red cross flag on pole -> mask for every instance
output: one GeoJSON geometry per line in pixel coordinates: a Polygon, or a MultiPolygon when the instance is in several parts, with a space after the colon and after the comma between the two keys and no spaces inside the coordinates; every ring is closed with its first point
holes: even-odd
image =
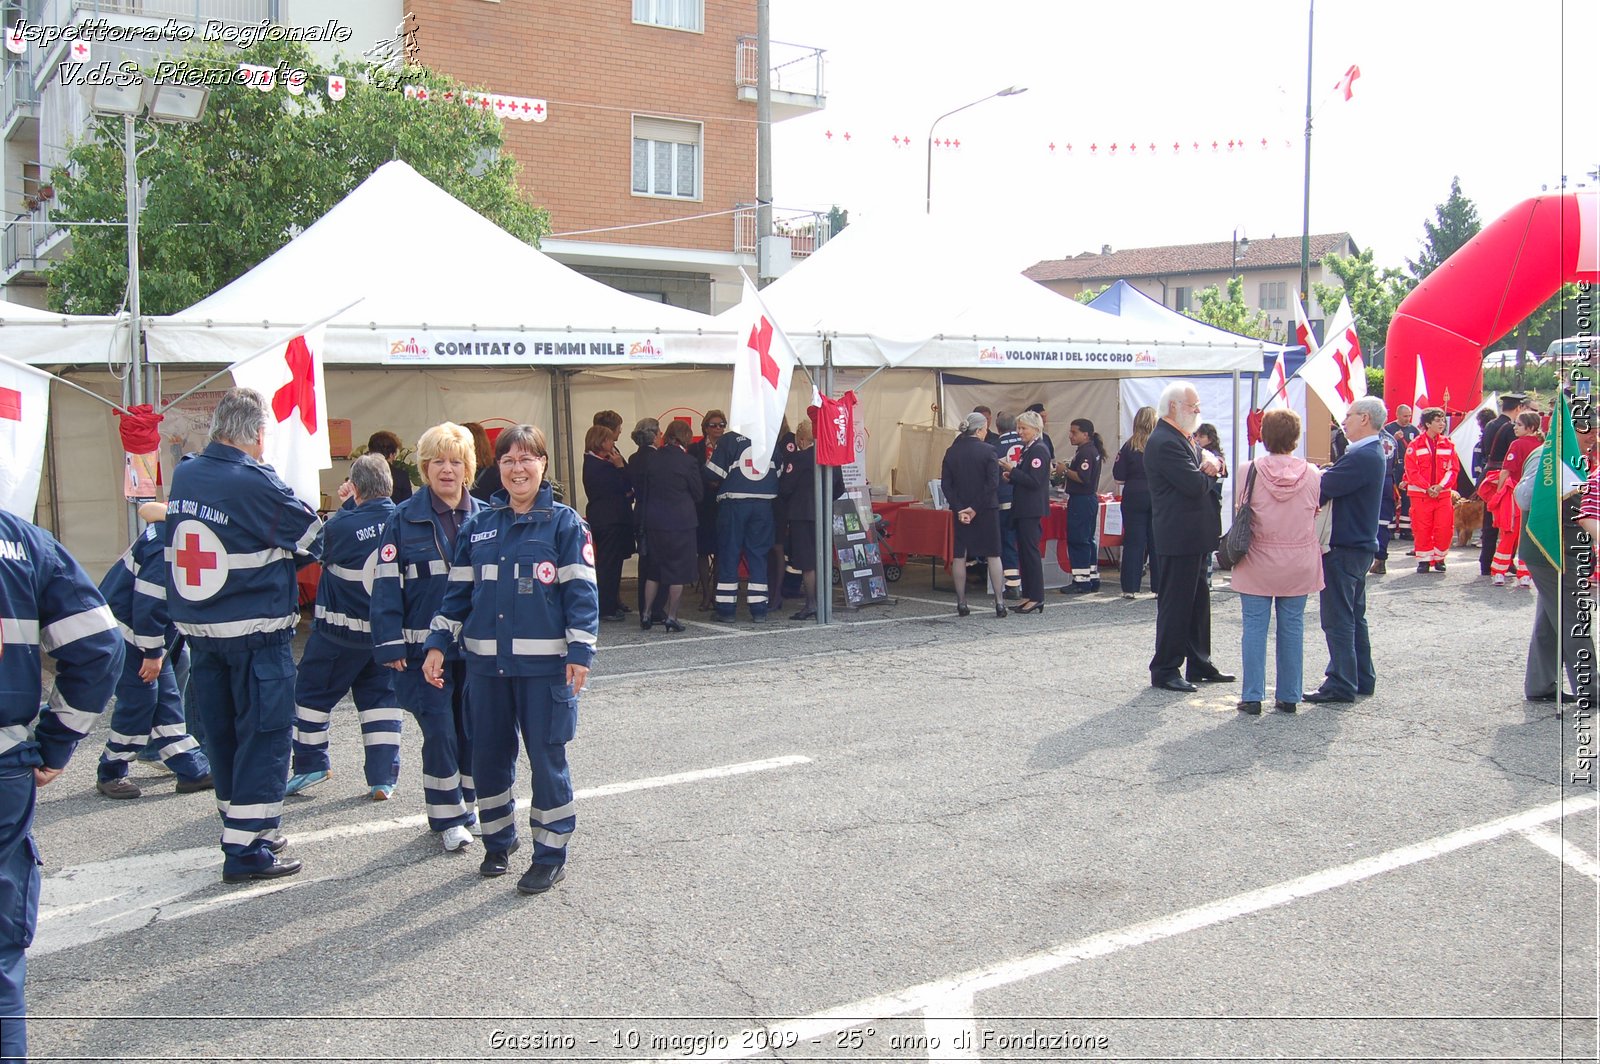
{"type": "Polygon", "coordinates": [[[1319,345],[1312,329],[1302,300],[1297,293],[1295,300],[1295,339],[1298,344],[1306,349],[1306,356],[1308,360],[1317,353],[1319,345]]]}
{"type": "Polygon", "coordinates": [[[327,397],[323,368],[324,328],[319,326],[229,368],[237,387],[255,389],[266,399],[268,407],[266,434],[262,461],[272,467],[301,500],[314,508],[320,504],[320,470],[332,468],[327,421],[327,397]]]}
{"type": "Polygon", "coordinates": [[[0,359],[0,508],[29,521],[34,519],[46,440],[49,374],[6,359],[0,359]]]}
{"type": "Polygon", "coordinates": [[[752,443],[747,463],[756,478],[764,477],[769,467],[787,405],[792,372],[797,360],[788,339],[776,325],[751,281],[745,276],[737,330],[739,347],[734,370],[733,388],[729,411],[729,428],[746,436],[752,443]]]}
{"type": "Polygon", "coordinates": [[[1335,419],[1341,422],[1353,401],[1367,394],[1365,371],[1350,303],[1345,296],[1327,329],[1323,345],[1304,365],[1299,374],[1310,388],[1319,396],[1335,419]]]}

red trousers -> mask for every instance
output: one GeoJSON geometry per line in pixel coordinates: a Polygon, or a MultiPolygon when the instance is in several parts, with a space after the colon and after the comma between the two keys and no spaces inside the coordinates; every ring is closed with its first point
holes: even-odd
{"type": "Polygon", "coordinates": [[[1454,508],[1450,493],[1444,492],[1432,499],[1424,493],[1410,492],[1411,518],[1416,560],[1420,563],[1444,562],[1452,542],[1454,533],[1454,508]]]}

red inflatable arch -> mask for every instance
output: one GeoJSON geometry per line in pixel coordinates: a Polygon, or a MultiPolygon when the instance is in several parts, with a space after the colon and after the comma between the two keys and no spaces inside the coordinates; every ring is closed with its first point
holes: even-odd
{"type": "Polygon", "coordinates": [[[1389,327],[1385,357],[1385,400],[1390,412],[1414,399],[1417,355],[1421,354],[1430,405],[1443,405],[1446,390],[1451,411],[1473,410],[1482,399],[1482,350],[1504,335],[1567,282],[1600,282],[1600,192],[1585,190],[1535,196],[1512,209],[1482,230],[1427,277],[1400,303],[1389,327]]]}

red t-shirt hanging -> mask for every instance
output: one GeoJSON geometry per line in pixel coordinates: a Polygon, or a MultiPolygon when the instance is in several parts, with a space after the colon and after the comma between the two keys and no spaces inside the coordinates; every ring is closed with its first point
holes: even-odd
{"type": "Polygon", "coordinates": [[[854,460],[855,446],[854,411],[858,400],[853,391],[848,391],[837,399],[821,398],[821,408],[813,407],[807,411],[812,415],[816,440],[816,461],[822,466],[844,466],[854,460]]]}

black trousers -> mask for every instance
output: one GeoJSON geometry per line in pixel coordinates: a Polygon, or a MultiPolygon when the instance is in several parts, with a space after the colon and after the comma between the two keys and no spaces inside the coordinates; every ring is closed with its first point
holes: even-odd
{"type": "Polygon", "coordinates": [[[1035,602],[1041,601],[1044,593],[1042,559],[1040,555],[1041,517],[1013,516],[1017,541],[1019,574],[1023,599],[1035,602]]]}
{"type": "Polygon", "coordinates": [[[623,563],[634,547],[634,531],[631,525],[601,525],[591,529],[595,551],[595,565],[599,610],[602,615],[610,615],[621,611],[620,582],[623,563]]]}
{"type": "Polygon", "coordinates": [[[1177,555],[1159,554],[1160,585],[1157,594],[1157,611],[1155,652],[1149,666],[1152,682],[1159,682],[1179,676],[1181,668],[1192,678],[1207,674],[1215,669],[1210,659],[1211,637],[1210,594],[1207,582],[1207,555],[1187,554],[1177,555]]]}
{"type": "Polygon", "coordinates": [[[1482,538],[1479,561],[1481,575],[1491,575],[1491,564],[1498,547],[1499,531],[1493,520],[1493,512],[1486,506],[1481,533],[1482,538]]]}

